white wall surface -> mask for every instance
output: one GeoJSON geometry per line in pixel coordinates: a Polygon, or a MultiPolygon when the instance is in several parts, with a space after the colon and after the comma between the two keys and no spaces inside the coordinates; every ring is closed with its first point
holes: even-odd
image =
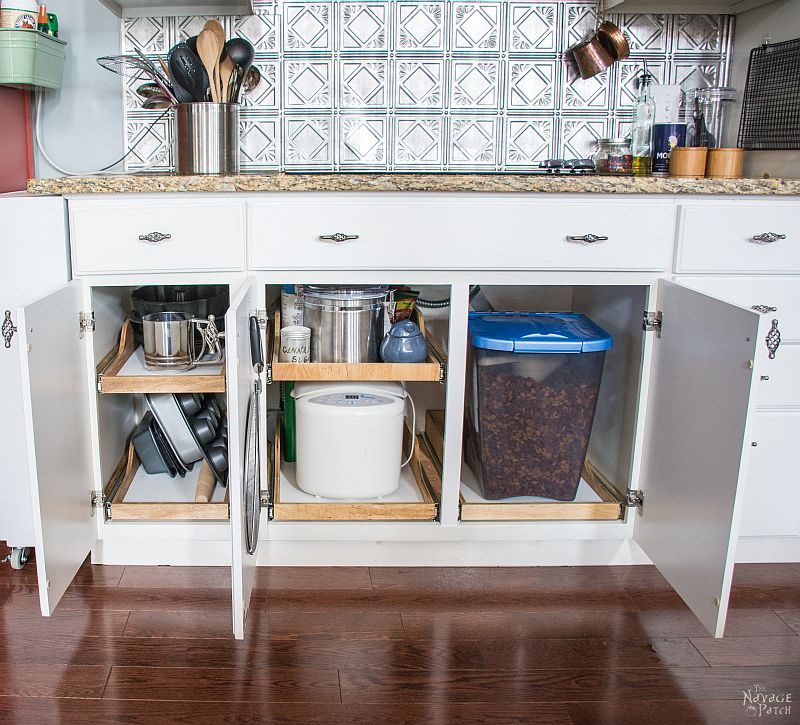
{"type": "MultiPolygon", "coordinates": [[[[738,100],[728,124],[727,145],[735,147],[741,111],[741,102],[746,82],[750,51],[761,44],[765,35],[769,35],[769,43],[776,43],[800,37],[800,0],[778,0],[737,16],[731,63],[730,85],[737,89],[738,100]]],[[[800,177],[800,151],[748,151],[746,155],[745,176],[800,177]]]]}
{"type": "MultiPolygon", "coordinates": [[[[120,20],[97,0],[62,0],[48,8],[59,15],[60,38],[67,41],[63,86],[59,91],[44,90],[42,101],[42,136],[45,148],[55,163],[72,171],[92,171],[107,165],[122,156],[124,143],[122,87],[120,77],[101,68],[96,62],[96,57],[103,55],[115,55],[120,53],[120,20]]],[[[37,177],[62,176],[45,162],[37,147],[35,156],[37,177]]]]}

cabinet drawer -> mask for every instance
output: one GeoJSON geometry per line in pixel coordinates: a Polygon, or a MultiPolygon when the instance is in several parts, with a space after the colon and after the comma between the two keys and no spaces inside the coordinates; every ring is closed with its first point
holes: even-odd
{"type": "Polygon", "coordinates": [[[788,345],[782,344],[777,351],[774,359],[769,360],[761,367],[763,378],[758,382],[759,386],[757,401],[758,406],[781,407],[800,407],[800,377],[797,372],[800,368],[800,345],[788,345]]]}
{"type": "Polygon", "coordinates": [[[220,199],[199,201],[192,199],[117,201],[69,201],[74,270],[76,274],[186,271],[230,271],[242,269],[244,264],[245,222],[245,205],[242,201],[220,199]],[[142,238],[152,234],[152,241],[142,238]]]}
{"type": "Polygon", "coordinates": [[[765,313],[779,319],[779,327],[783,341],[800,341],[800,278],[774,277],[737,277],[725,276],[715,277],[693,276],[677,276],[676,281],[686,286],[747,308],[759,305],[777,309],[765,313]]]}
{"type": "Polygon", "coordinates": [[[250,263],[253,268],[296,269],[558,269],[657,270],[669,268],[671,258],[675,210],[671,204],[649,202],[534,200],[524,198],[447,196],[441,197],[310,196],[295,195],[250,203],[250,263]],[[608,238],[591,243],[571,241],[567,237],[591,234],[608,238]],[[339,233],[358,237],[338,243],[319,237],[339,233]]]}
{"type": "Polygon", "coordinates": [[[800,204],[793,203],[731,202],[717,201],[708,205],[687,205],[682,207],[680,222],[680,244],[676,272],[750,272],[784,273],[800,271],[800,204]],[[784,237],[771,240],[770,233],[784,237]],[[761,241],[755,238],[761,236],[761,241]]]}
{"type": "Polygon", "coordinates": [[[800,438],[800,413],[762,412],[756,416],[753,439],[757,445],[751,449],[749,467],[744,489],[743,508],[740,536],[786,536],[800,535],[800,486],[797,481],[796,468],[796,454],[797,442],[800,438]]]}

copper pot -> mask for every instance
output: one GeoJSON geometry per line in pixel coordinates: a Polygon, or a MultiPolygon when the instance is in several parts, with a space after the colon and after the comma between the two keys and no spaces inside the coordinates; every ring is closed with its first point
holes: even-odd
{"type": "Polygon", "coordinates": [[[614,59],[601,42],[597,32],[593,32],[571,47],[566,51],[567,55],[571,54],[574,60],[581,78],[588,79],[600,74],[613,64],[614,59]]]}
{"type": "Polygon", "coordinates": [[[607,51],[614,61],[627,59],[630,54],[630,50],[628,42],[624,34],[617,25],[609,21],[604,21],[599,26],[596,32],[597,37],[602,45],[607,51]]]}

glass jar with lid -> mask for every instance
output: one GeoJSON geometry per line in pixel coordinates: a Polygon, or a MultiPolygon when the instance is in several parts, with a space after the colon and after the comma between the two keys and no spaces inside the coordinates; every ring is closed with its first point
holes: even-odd
{"type": "Polygon", "coordinates": [[[696,90],[696,98],[699,99],[707,131],[707,141],[706,145],[710,148],[717,148],[725,146],[724,139],[726,117],[736,98],[736,89],[731,87],[711,87],[696,90]]]}
{"type": "Polygon", "coordinates": [[[631,175],[633,168],[633,158],[630,138],[602,138],[597,140],[594,158],[596,171],[601,174],[624,175],[631,175]]]}

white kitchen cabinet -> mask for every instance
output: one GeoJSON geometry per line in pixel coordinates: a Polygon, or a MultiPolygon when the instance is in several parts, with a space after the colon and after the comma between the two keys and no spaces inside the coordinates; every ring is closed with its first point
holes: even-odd
{"type": "MultiPolygon", "coordinates": [[[[714,634],[720,635],[724,625],[742,497],[740,484],[751,450],[750,418],[762,359],[757,353],[770,320],[750,310],[668,282],[677,206],[671,200],[629,199],[628,219],[643,215],[660,220],[652,235],[652,247],[617,224],[617,199],[577,199],[571,216],[568,200],[500,195],[437,195],[425,239],[441,238],[443,251],[421,270],[415,256],[407,256],[397,232],[400,216],[411,217],[410,198],[387,195],[343,195],[330,205],[325,194],[237,197],[249,207],[248,254],[254,277],[197,272],[179,254],[138,270],[112,230],[98,262],[79,237],[82,226],[72,221],[73,250],[81,249],[84,272],[69,286],[22,311],[28,331],[25,336],[27,416],[32,491],[37,495],[37,539],[43,612],[50,613],[90,548],[97,563],[228,563],[232,568],[232,622],[236,637],[243,636],[256,565],[271,563],[469,563],[519,564],[603,562],[604,552],[623,552],[635,541],[714,634]],[[250,317],[266,307],[267,285],[308,282],[447,284],[459,309],[450,309],[443,474],[441,482],[440,521],[269,522],[265,510],[255,553],[248,553],[243,487],[247,411],[255,380],[247,335],[250,317]],[[620,344],[618,364],[629,372],[608,378],[619,388],[609,393],[609,411],[615,399],[630,412],[594,442],[605,473],[616,474],[623,498],[632,489],[622,519],[615,521],[458,521],[466,327],[465,308],[470,283],[520,288],[568,287],[576,303],[614,320],[636,344],[620,344]],[[123,453],[133,414],[121,395],[96,395],[96,366],[113,347],[124,313],[118,305],[130,285],[213,282],[229,283],[232,301],[226,317],[226,369],[230,440],[229,522],[106,522],[90,505],[92,494],[100,494],[123,453]],[[367,209],[373,204],[381,213],[365,221],[374,250],[359,256],[345,245],[322,248],[342,257],[289,254],[318,230],[349,233],[336,209],[367,209]],[[451,222],[471,208],[480,210],[470,221],[491,220],[492,236],[481,226],[485,250],[471,237],[462,264],[459,235],[452,236],[451,222]],[[560,239],[574,222],[581,233],[623,238],[623,247],[606,246],[610,259],[602,259],[603,243],[581,244],[560,239]],[[68,476],[47,455],[67,443],[53,441],[63,417],[71,422],[68,476]],[[64,382],[59,416],[44,421],[53,383],[64,382]],[[64,357],[67,381],[43,371],[58,349],[64,357]],[[96,329],[80,339],[79,313],[95,312],[96,329]],[[644,312],[661,313],[661,324],[643,332],[641,318],[644,312]],[[501,223],[511,209],[516,223],[501,223]],[[494,263],[486,250],[499,250],[494,263]],[[574,262],[585,251],[588,262],[574,262]]],[[[105,204],[134,210],[135,198],[70,199],[71,214],[78,217],[105,204]]],[[[194,242],[201,259],[218,243],[217,235],[198,230],[194,242]]],[[[162,207],[175,209],[159,221],[177,227],[186,208],[167,198],[162,207]]],[[[261,440],[262,488],[267,487],[267,442],[261,440]]],[[[192,203],[213,209],[217,197],[204,195],[192,203]]],[[[634,546],[626,561],[643,560],[634,546]]],[[[420,214],[428,214],[423,195],[420,214]]]]}
{"type": "Polygon", "coordinates": [[[751,558],[749,551],[757,551],[760,559],[784,560],[800,547],[800,515],[795,504],[798,493],[792,462],[797,439],[791,436],[800,426],[800,383],[796,372],[800,363],[800,258],[796,231],[800,222],[800,205],[795,199],[747,202],[686,202],[680,206],[676,282],[757,311],[762,315],[762,329],[757,350],[758,377],[754,406],[756,422],[747,442],[751,449],[751,459],[742,486],[744,493],[740,548],[745,559],[751,558]]]}
{"type": "MultiPolygon", "coordinates": [[[[93,326],[82,325],[80,321],[92,319],[86,309],[87,297],[99,301],[105,296],[97,292],[91,297],[88,283],[78,279],[18,311],[20,323],[20,349],[27,461],[33,501],[33,516],[41,613],[50,615],[106,526],[126,524],[103,521],[106,506],[102,496],[111,470],[131,431],[132,402],[124,400],[121,406],[117,401],[125,396],[96,396],[96,350],[93,337],[115,339],[112,330],[119,330],[119,320],[111,313],[94,311],[93,326]]],[[[235,294],[225,320],[230,326],[230,344],[226,346],[227,395],[230,423],[228,487],[233,517],[240,516],[243,467],[243,404],[252,389],[252,366],[240,357],[245,349],[249,355],[247,319],[255,313],[252,281],[235,294]]],[[[202,527],[204,523],[175,523],[175,545],[179,546],[180,534],[191,535],[186,526],[202,527]]],[[[234,583],[234,596],[242,597],[242,589],[234,583]]],[[[229,553],[226,561],[242,561],[229,553]]],[[[142,539],[151,532],[142,531],[142,539]]]]}
{"type": "Polygon", "coordinates": [[[0,478],[0,538],[19,551],[34,544],[33,520],[26,459],[20,452],[25,451],[26,440],[22,424],[23,412],[19,350],[21,324],[15,308],[65,284],[69,276],[69,251],[66,232],[66,204],[60,197],[32,198],[19,194],[0,195],[0,216],[3,225],[2,238],[3,250],[0,265],[0,319],[4,339],[0,344],[0,387],[3,391],[3,414],[0,420],[0,458],[3,462],[3,474],[0,478]]]}

